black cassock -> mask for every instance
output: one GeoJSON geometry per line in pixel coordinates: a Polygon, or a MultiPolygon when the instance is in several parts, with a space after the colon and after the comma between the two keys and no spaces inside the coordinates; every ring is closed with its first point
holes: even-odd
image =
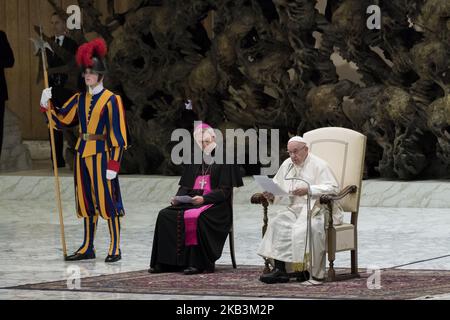
{"type": "Polygon", "coordinates": [[[185,165],[183,174],[179,183],[180,187],[177,196],[189,195],[193,196],[202,194],[202,190],[193,190],[197,176],[202,176],[206,172],[210,175],[212,192],[204,196],[205,203],[200,206],[184,205],[171,206],[160,211],[156,222],[150,267],[154,268],[158,264],[168,270],[174,270],[189,267],[194,267],[201,270],[214,270],[215,262],[221,257],[224,245],[231,227],[233,210],[232,205],[233,188],[243,186],[242,178],[239,165],[214,164],[210,166],[204,165],[185,165]],[[184,214],[185,210],[213,204],[213,206],[202,213],[198,219],[197,232],[198,246],[185,246],[184,214]]]}

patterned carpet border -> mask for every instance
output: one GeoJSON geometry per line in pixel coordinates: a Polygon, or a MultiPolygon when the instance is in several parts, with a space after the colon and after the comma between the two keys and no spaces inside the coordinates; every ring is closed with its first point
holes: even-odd
{"type": "Polygon", "coordinates": [[[139,294],[210,296],[242,297],[251,298],[306,299],[345,299],[368,300],[404,300],[450,293],[450,271],[432,270],[393,270],[381,271],[381,289],[368,289],[368,280],[370,274],[362,273],[360,278],[330,283],[326,283],[316,286],[307,286],[297,282],[293,279],[287,284],[266,285],[258,280],[261,273],[262,267],[258,266],[242,266],[235,270],[228,266],[218,266],[216,273],[187,276],[178,273],[164,274],[149,274],[146,270],[85,278],[81,279],[81,290],[70,290],[67,286],[67,281],[61,281],[23,285],[4,289],[25,290],[86,292],[139,294]]]}

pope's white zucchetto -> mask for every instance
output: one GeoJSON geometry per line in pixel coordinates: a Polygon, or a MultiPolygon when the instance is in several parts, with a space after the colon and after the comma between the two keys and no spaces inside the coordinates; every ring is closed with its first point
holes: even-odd
{"type": "Polygon", "coordinates": [[[299,136],[295,136],[290,139],[288,143],[295,142],[297,142],[305,144],[309,147],[309,143],[306,140],[299,136]]]}

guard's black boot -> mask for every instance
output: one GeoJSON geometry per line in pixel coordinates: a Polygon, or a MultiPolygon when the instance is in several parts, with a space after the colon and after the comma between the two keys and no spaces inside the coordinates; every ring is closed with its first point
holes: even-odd
{"type": "Polygon", "coordinates": [[[70,256],[65,257],[65,261],[78,261],[87,260],[91,260],[96,258],[95,252],[93,251],[87,252],[83,254],[77,253],[76,253],[70,256]]]}
{"type": "Polygon", "coordinates": [[[84,241],[80,248],[72,255],[65,258],[65,261],[73,261],[90,260],[96,258],[94,246],[94,240],[97,226],[98,216],[91,216],[84,218],[84,241]]]}
{"type": "Polygon", "coordinates": [[[108,224],[110,236],[110,246],[109,250],[108,255],[105,260],[106,263],[113,263],[119,261],[122,257],[121,258],[120,241],[120,220],[119,216],[114,216],[108,220],[108,224]]]}
{"type": "Polygon", "coordinates": [[[263,275],[260,277],[260,281],[266,283],[266,284],[285,283],[289,282],[289,277],[286,271],[285,267],[285,263],[281,261],[275,260],[275,268],[270,273],[263,275]]]}
{"type": "Polygon", "coordinates": [[[106,263],[114,263],[120,261],[122,257],[121,256],[121,252],[119,249],[119,254],[117,255],[108,255],[105,260],[106,263]]]}

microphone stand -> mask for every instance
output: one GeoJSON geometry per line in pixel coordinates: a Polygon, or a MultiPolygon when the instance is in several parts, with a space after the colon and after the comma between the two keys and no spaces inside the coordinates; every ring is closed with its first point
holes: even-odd
{"type": "Polygon", "coordinates": [[[312,220],[311,214],[312,216],[311,207],[311,194],[312,196],[311,188],[311,184],[307,181],[304,179],[299,178],[295,177],[287,178],[288,175],[294,166],[294,164],[290,164],[290,166],[284,178],[286,180],[291,181],[295,180],[304,182],[307,186],[308,190],[307,197],[307,238],[309,249],[309,258],[308,256],[310,271],[310,276],[309,280],[312,280],[313,269],[312,262],[312,234],[311,230],[312,220]]]}

